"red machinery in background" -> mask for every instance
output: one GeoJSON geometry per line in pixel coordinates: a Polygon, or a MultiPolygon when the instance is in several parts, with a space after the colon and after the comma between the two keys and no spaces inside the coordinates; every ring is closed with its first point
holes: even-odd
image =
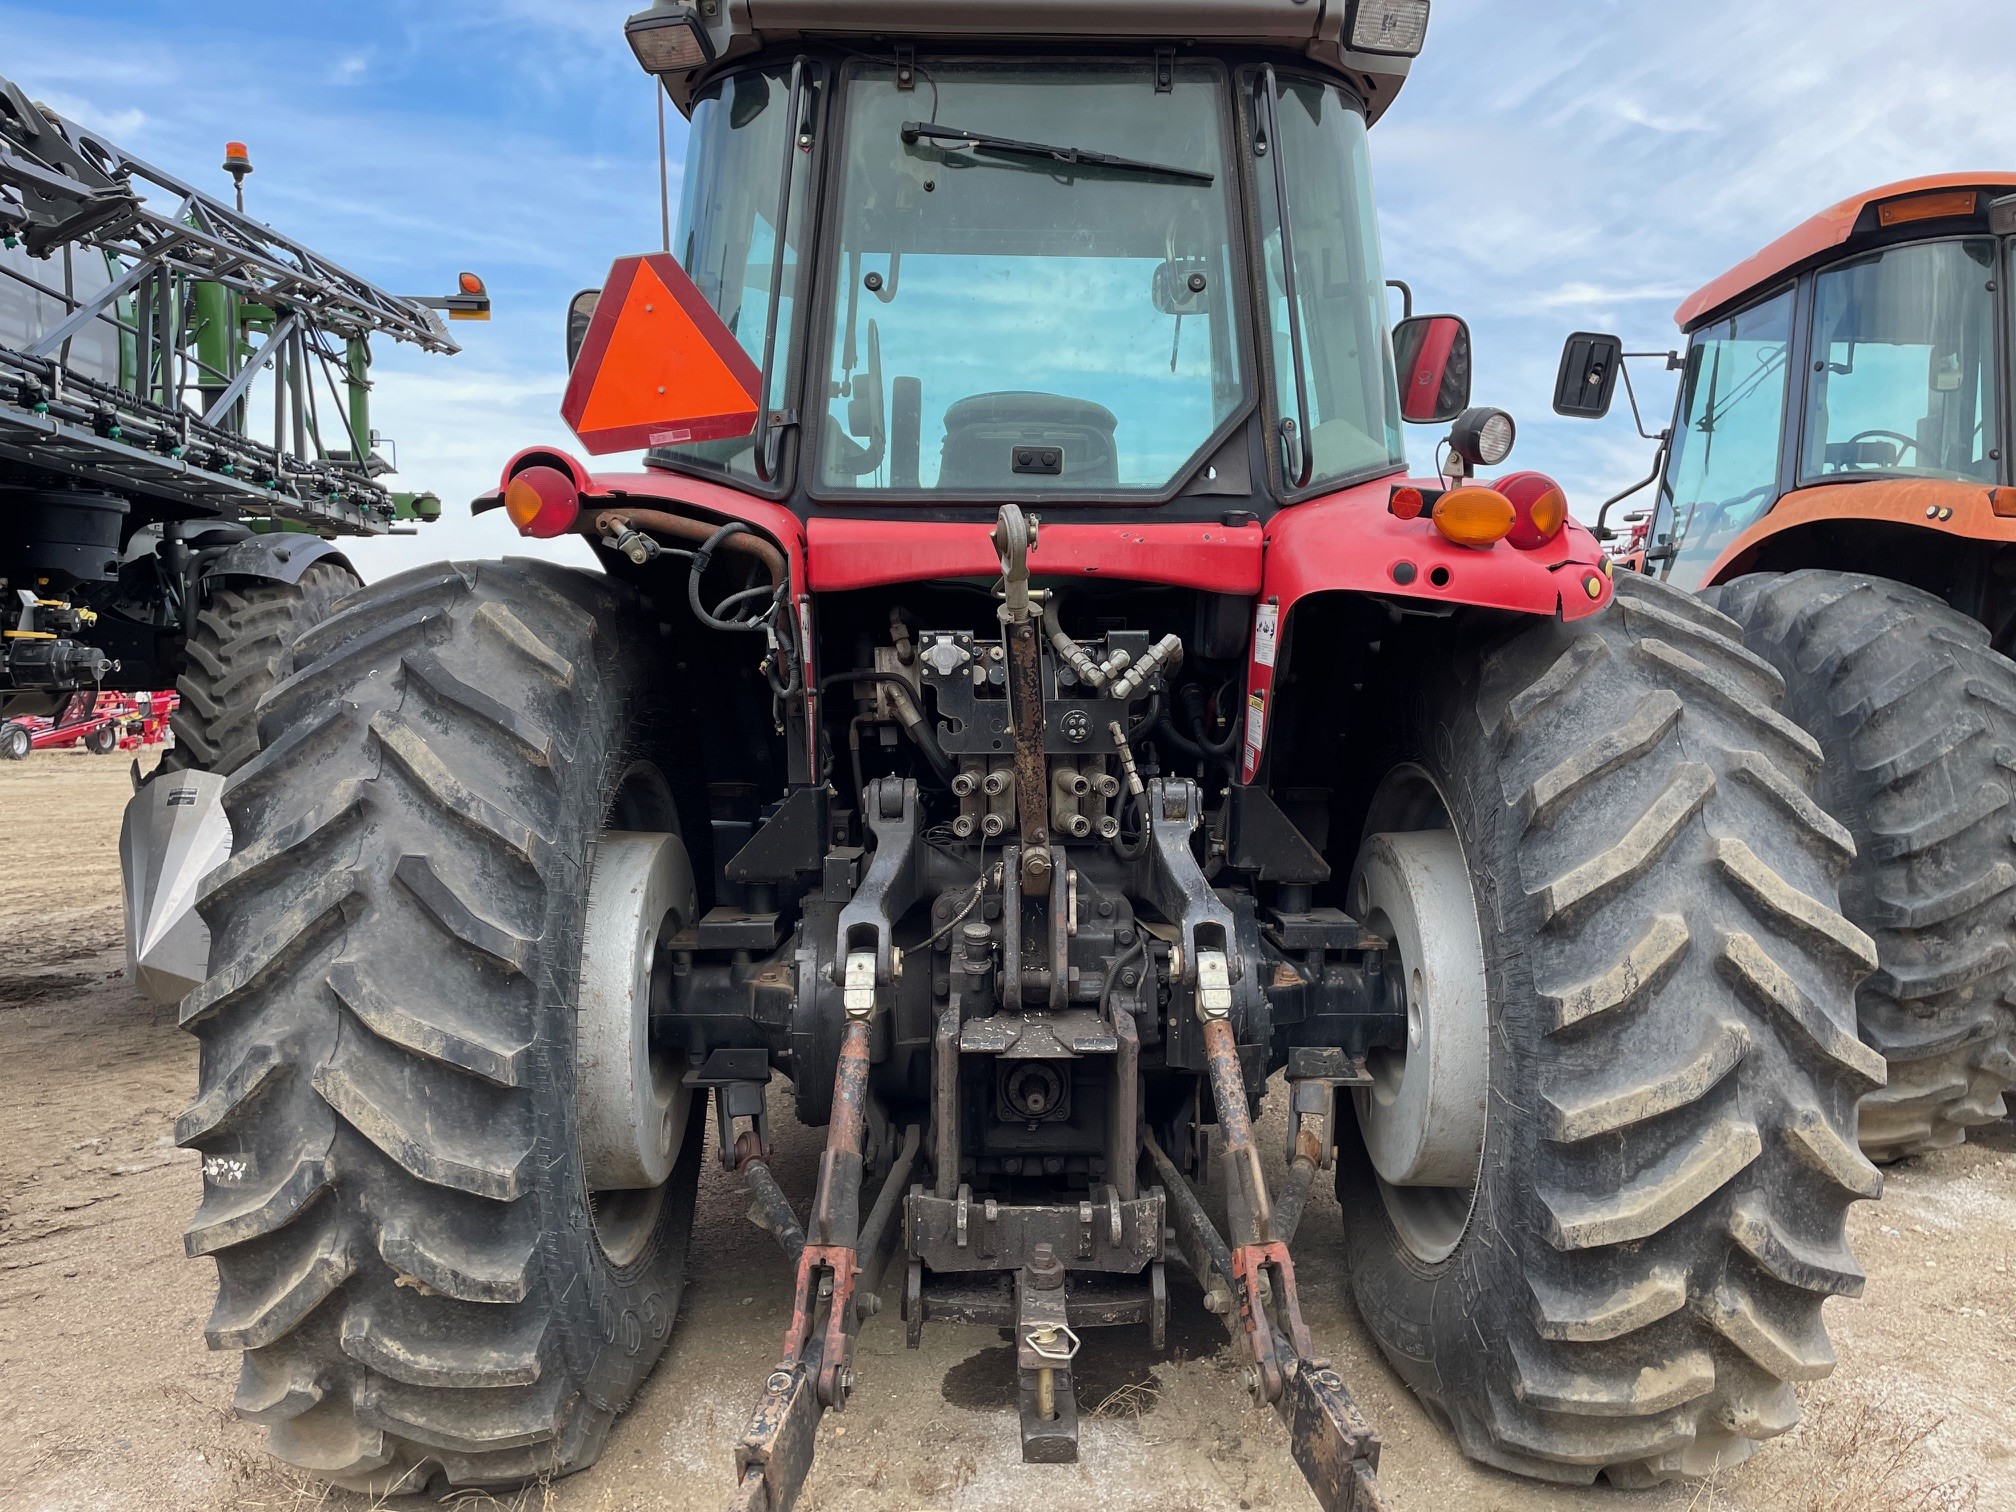
{"type": "Polygon", "coordinates": [[[0,759],[22,760],[35,751],[82,747],[94,754],[109,754],[116,750],[134,751],[166,741],[170,716],[180,699],[173,690],[150,693],[81,692],[71,696],[52,716],[22,716],[0,723],[0,759]]]}

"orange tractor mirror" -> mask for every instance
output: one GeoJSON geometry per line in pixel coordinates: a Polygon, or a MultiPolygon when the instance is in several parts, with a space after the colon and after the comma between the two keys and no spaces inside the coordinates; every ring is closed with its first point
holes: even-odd
{"type": "MultiPolygon", "coordinates": [[[[591,454],[743,437],[755,429],[763,384],[757,367],[676,261],[663,253],[618,259],[593,307],[562,404],[563,417],[591,454]]],[[[582,309],[586,295],[576,297],[569,316],[582,309]]]]}
{"type": "Polygon", "coordinates": [[[1553,400],[1554,411],[1563,417],[1601,419],[1610,409],[1622,361],[1621,339],[1613,334],[1574,332],[1565,342],[1553,400]]]}
{"type": "Polygon", "coordinates": [[[1403,418],[1410,423],[1433,424],[1454,420],[1469,405],[1472,352],[1468,324],[1454,315],[1429,315],[1404,318],[1392,331],[1403,418]]]}

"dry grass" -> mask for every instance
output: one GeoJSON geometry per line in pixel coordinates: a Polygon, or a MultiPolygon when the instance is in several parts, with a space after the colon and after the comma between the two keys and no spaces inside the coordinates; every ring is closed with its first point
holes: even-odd
{"type": "MultiPolygon", "coordinates": [[[[1972,1476],[1945,1474],[1942,1446],[1935,1442],[1946,1416],[1914,1408],[1889,1391],[1868,1397],[1814,1393],[1805,1400],[1805,1423],[1790,1436],[1755,1461],[1759,1473],[1745,1476],[1744,1504],[1784,1512],[1973,1512],[1979,1501],[1979,1484],[1972,1476]]],[[[1707,1499],[1691,1503],[1690,1512],[1715,1512],[1727,1503],[1716,1501],[1712,1481],[1703,1487],[1707,1499]]]]}
{"type": "Polygon", "coordinates": [[[1138,1421],[1148,1413],[1153,1411],[1160,1399],[1160,1391],[1151,1382],[1131,1382],[1112,1391],[1087,1413],[1090,1418],[1114,1420],[1128,1418],[1138,1421]]]}

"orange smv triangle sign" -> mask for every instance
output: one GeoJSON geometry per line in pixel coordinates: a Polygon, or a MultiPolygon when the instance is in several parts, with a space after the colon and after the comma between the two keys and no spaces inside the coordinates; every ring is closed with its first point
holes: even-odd
{"type": "Polygon", "coordinates": [[[675,260],[663,253],[619,259],[612,267],[563,398],[562,415],[591,454],[748,436],[755,427],[763,378],[736,339],[675,260]]]}

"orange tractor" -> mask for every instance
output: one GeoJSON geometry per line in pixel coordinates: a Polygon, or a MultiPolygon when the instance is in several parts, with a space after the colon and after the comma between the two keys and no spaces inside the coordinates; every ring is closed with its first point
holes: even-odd
{"type": "MultiPolygon", "coordinates": [[[[1889,1082],[1862,1104],[1861,1145],[1881,1161],[1963,1141],[1969,1128],[2000,1118],[2016,1069],[2016,665],[2016,484],[2011,459],[2012,237],[2016,237],[2016,172],[1920,178],[1862,193],[1816,215],[1688,298],[1675,317],[1688,336],[1675,418],[1653,470],[1656,500],[1638,516],[1626,559],[1645,572],[1701,594],[1739,626],[1749,650],[1787,683],[1785,710],[1819,739],[1828,756],[1819,797],[1858,855],[1843,889],[1844,911],[1876,940],[1881,965],[1859,992],[1860,1033],[1889,1063],[1889,1082]]],[[[1555,409],[1575,417],[1605,413],[1625,355],[1614,337],[1577,334],[1564,355],[1555,409]]]]}

